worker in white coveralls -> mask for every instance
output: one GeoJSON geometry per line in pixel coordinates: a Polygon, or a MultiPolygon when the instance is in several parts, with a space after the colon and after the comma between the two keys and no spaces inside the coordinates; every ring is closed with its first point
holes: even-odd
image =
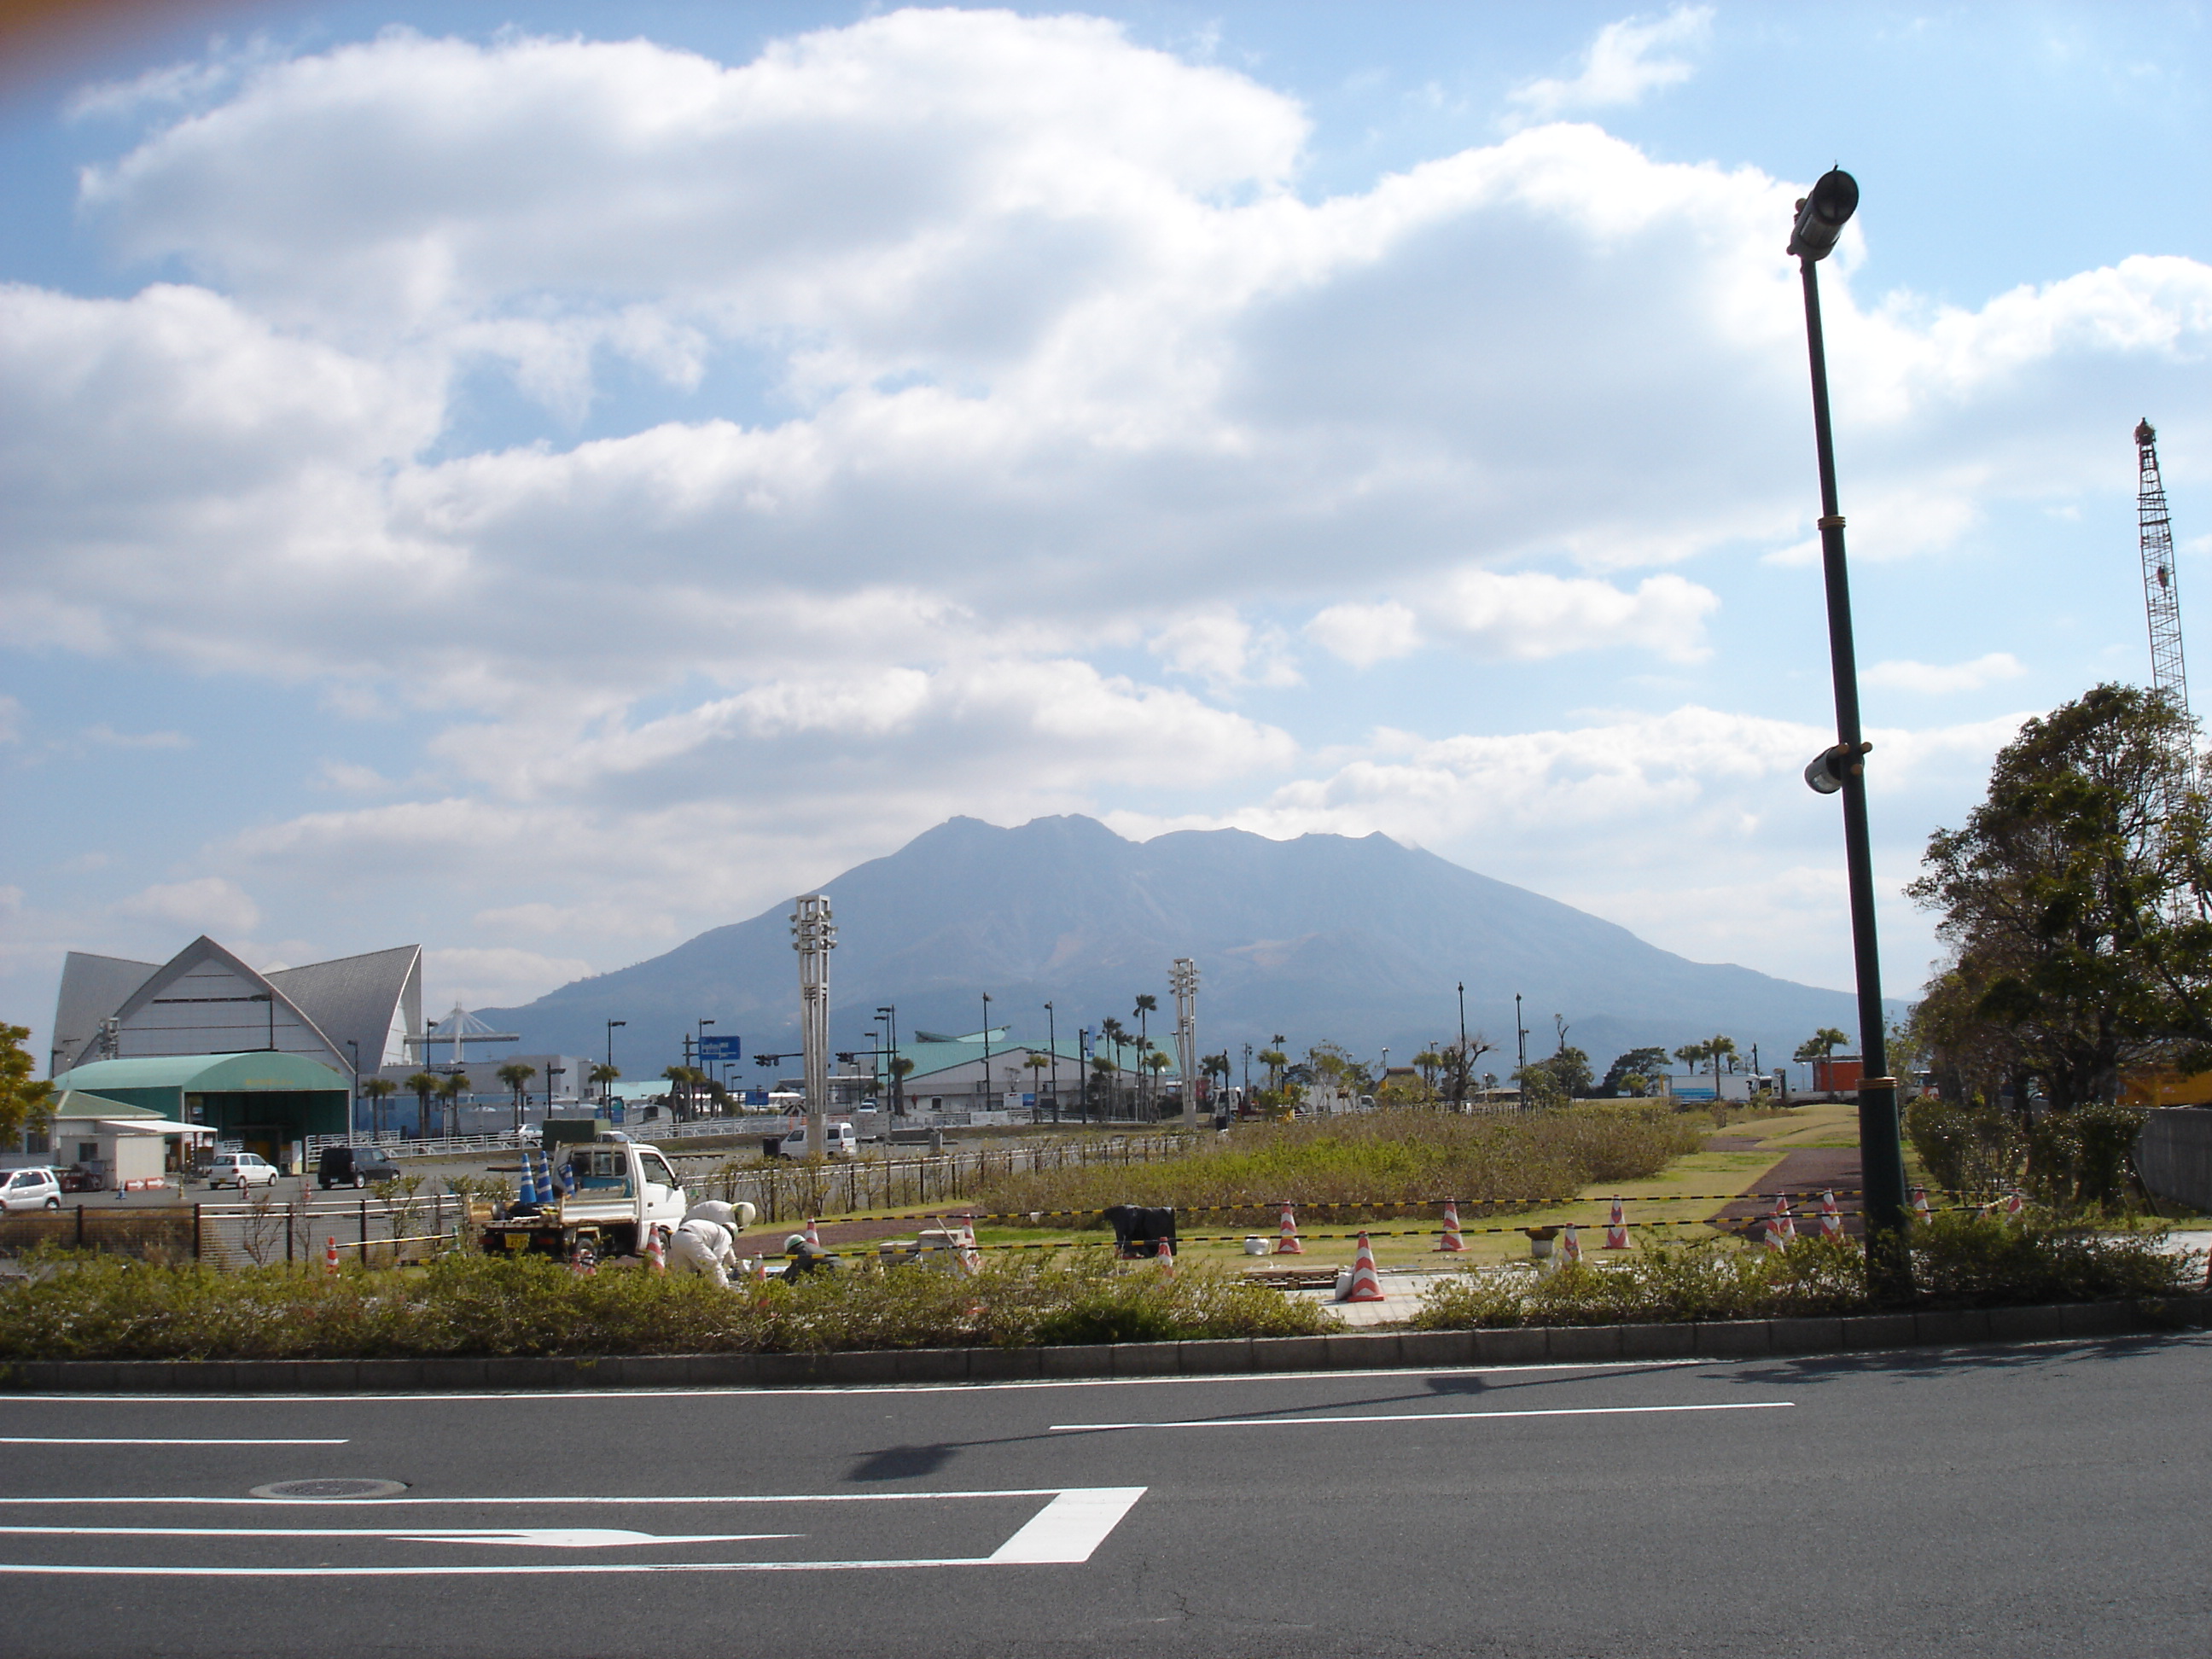
{"type": "Polygon", "coordinates": [[[706,1200],[693,1206],[669,1238],[667,1251],[672,1268],[709,1277],[715,1284],[726,1287],[738,1267],[734,1242],[740,1232],[753,1223],[757,1212],[751,1203],[728,1204],[719,1200],[706,1200]]]}

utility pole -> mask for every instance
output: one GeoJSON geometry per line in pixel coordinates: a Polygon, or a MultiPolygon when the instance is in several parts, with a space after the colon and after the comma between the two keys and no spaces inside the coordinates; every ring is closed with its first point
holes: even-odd
{"type": "Polygon", "coordinates": [[[878,1006],[876,1012],[884,1023],[887,1043],[890,1051],[893,1084],[893,1117],[904,1117],[905,1110],[902,1084],[903,1079],[898,1065],[900,1057],[896,1033],[895,1004],[878,1006]]]}
{"type": "Polygon", "coordinates": [[[836,945],[836,931],[828,896],[817,893],[799,896],[789,920],[794,950],[799,953],[805,1101],[809,1158],[823,1157],[825,1146],[829,1085],[828,1016],[830,1002],[829,953],[836,945]]]}
{"type": "Polygon", "coordinates": [[[989,1109],[992,1090],[990,1034],[990,994],[981,994],[983,1020],[982,1040],[983,1048],[981,1094],[983,1109],[989,1109]]]}

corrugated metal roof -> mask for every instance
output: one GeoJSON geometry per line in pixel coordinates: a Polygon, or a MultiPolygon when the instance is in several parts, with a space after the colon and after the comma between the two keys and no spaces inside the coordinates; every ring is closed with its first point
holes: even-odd
{"type": "Polygon", "coordinates": [[[297,1006],[335,1046],[338,1055],[350,1059],[348,1039],[357,1044],[362,1074],[373,1073],[385,1060],[386,1039],[397,1014],[410,1015],[408,1029],[421,1029],[420,988],[414,990],[412,1010],[401,1006],[419,972],[420,946],[405,946],[269,972],[264,977],[297,1006]]]}
{"type": "Polygon", "coordinates": [[[54,1081],[62,1089],[89,1091],[169,1088],[199,1093],[227,1093],[265,1091],[284,1092],[350,1090],[349,1079],[343,1073],[308,1057],[280,1052],[251,1051],[225,1054],[155,1056],[93,1061],[66,1073],[54,1081]]]}
{"type": "Polygon", "coordinates": [[[158,970],[161,965],[70,951],[66,956],[58,999],[52,1040],[57,1070],[71,1065],[97,1035],[100,1021],[115,1013],[125,1001],[158,970]]]}

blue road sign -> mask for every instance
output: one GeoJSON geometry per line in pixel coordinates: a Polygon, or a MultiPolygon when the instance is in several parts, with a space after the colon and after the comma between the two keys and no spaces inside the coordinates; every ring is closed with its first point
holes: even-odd
{"type": "Polygon", "coordinates": [[[740,1036],[705,1036],[699,1042],[699,1053],[702,1064],[738,1060],[742,1058],[740,1036]]]}

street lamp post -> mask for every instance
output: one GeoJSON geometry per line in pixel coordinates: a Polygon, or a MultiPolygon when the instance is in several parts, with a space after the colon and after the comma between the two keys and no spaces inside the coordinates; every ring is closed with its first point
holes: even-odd
{"type": "Polygon", "coordinates": [[[1043,1006],[1048,1014],[1048,1049],[1051,1063],[1051,1081],[1052,1121],[1056,1124],[1060,1121],[1057,1078],[1058,1060],[1056,1041],[1056,1018],[1054,1003],[1048,1000],[1043,1006]]]}
{"type": "Polygon", "coordinates": [[[1516,1110],[1525,1112],[1527,1106],[1527,1090],[1526,1080],[1527,1061],[1526,1037],[1528,1034],[1523,1022],[1522,994],[1515,994],[1517,1062],[1516,1077],[1516,1110]]]}
{"type": "MultiPolygon", "coordinates": [[[[612,1040],[612,1032],[614,1029],[626,1026],[626,1020],[610,1019],[605,1022],[605,1065],[610,1073],[614,1070],[612,1040]]],[[[611,1097],[613,1079],[610,1079],[606,1085],[608,1094],[611,1097]]]]}
{"type": "Polygon", "coordinates": [[[549,1121],[552,1118],[555,1108],[555,1097],[557,1087],[557,1079],[566,1074],[566,1067],[550,1065],[547,1068],[547,1109],[546,1116],[549,1121]]]}
{"type": "Polygon", "coordinates": [[[988,993],[981,994],[983,1019],[982,1039],[983,1047],[981,1091],[984,1109],[988,1109],[991,1072],[990,1024],[990,1006],[992,1000],[988,993]]]}
{"type": "Polygon", "coordinates": [[[1465,994],[1463,981],[1457,984],[1458,1002],[1459,1048],[1455,1077],[1455,1109],[1462,1114],[1467,1109],[1466,1089],[1470,1062],[1468,1051],[1465,1012],[1465,994]]]}
{"type": "Polygon", "coordinates": [[[890,1050],[893,1084],[893,1116],[904,1117],[905,1110],[902,1074],[898,1067],[899,1054],[896,1035],[895,1004],[878,1006],[876,1012],[885,1021],[886,1042],[890,1050]]]}
{"type": "MultiPolygon", "coordinates": [[[[1858,1107],[1862,1176],[1869,1243],[1902,1237],[1905,1192],[1895,1080],[1887,1073],[1863,757],[1871,750],[1862,734],[1843,517],[1838,503],[1817,270],[1858,205],[1859,189],[1850,175],[1837,168],[1823,175],[1798,204],[1788,252],[1799,258],[1804,301],[1821,508],[1820,519],[1838,741],[1806,769],[1807,782],[1820,793],[1841,793],[1863,1062],[1858,1107]]],[[[1870,1248],[1869,1269],[1884,1289],[1894,1292],[1905,1289],[1906,1265],[1899,1251],[1870,1248]]]]}
{"type": "Polygon", "coordinates": [[[350,1052],[352,1073],[351,1103],[349,1127],[350,1132],[357,1132],[361,1097],[360,1086],[360,1071],[358,1042],[354,1039],[346,1039],[346,1045],[350,1052]]]}

